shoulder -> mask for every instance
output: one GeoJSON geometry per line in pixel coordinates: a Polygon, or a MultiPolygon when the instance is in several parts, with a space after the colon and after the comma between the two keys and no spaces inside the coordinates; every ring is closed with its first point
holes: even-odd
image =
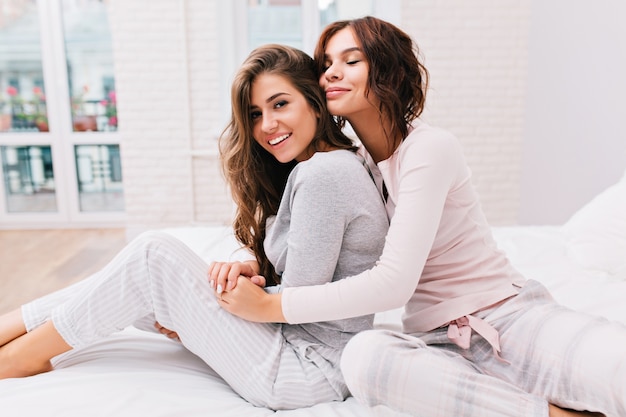
{"type": "Polygon", "coordinates": [[[297,164],[289,179],[288,187],[294,192],[298,190],[317,195],[334,196],[338,199],[351,198],[364,192],[369,192],[370,187],[375,192],[375,186],[364,165],[362,158],[353,152],[345,150],[337,150],[326,152],[318,152],[309,159],[297,164]]]}
{"type": "Polygon", "coordinates": [[[422,122],[415,122],[412,127],[409,134],[405,139],[403,149],[420,149],[438,151],[456,152],[460,150],[460,144],[456,136],[444,129],[434,127],[422,122]]]}
{"type": "Polygon", "coordinates": [[[321,152],[317,152],[309,159],[299,164],[303,169],[312,170],[343,169],[341,168],[347,165],[347,169],[350,169],[357,165],[362,165],[361,158],[354,152],[346,150],[334,150],[336,151],[321,152]]]}
{"type": "Polygon", "coordinates": [[[401,161],[409,161],[414,163],[427,164],[444,164],[450,166],[464,161],[462,147],[457,137],[447,130],[434,127],[420,121],[414,123],[409,134],[398,149],[398,156],[401,161]]]}
{"type": "Polygon", "coordinates": [[[365,171],[361,157],[358,156],[353,152],[345,150],[337,150],[326,152],[317,152],[309,159],[298,164],[294,170],[297,177],[301,180],[313,180],[315,182],[321,178],[340,178],[355,174],[355,169],[359,169],[365,171]]]}

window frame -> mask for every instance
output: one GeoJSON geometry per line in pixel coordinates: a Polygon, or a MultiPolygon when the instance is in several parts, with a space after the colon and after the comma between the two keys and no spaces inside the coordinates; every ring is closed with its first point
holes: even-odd
{"type": "MultiPolygon", "coordinates": [[[[221,17],[219,31],[226,36],[220,37],[220,56],[225,58],[221,60],[220,73],[222,80],[220,93],[222,105],[221,120],[225,126],[230,115],[230,86],[232,82],[232,77],[249,52],[248,41],[247,6],[248,0],[233,0],[228,2],[218,1],[218,12],[221,17]]],[[[303,50],[312,55],[319,36],[322,30],[319,17],[318,0],[301,0],[302,10],[301,8],[303,26],[302,33],[303,50]],[[313,20],[311,16],[317,17],[313,20]]],[[[400,25],[401,17],[401,0],[372,0],[373,15],[396,25],[400,25]]]]}
{"type": "Polygon", "coordinates": [[[41,49],[41,58],[46,96],[49,128],[49,132],[1,132],[0,137],[0,146],[50,146],[54,176],[57,212],[8,212],[4,182],[4,173],[0,166],[0,197],[0,229],[32,228],[39,227],[124,227],[127,213],[106,211],[83,212],[80,208],[78,180],[74,152],[76,145],[120,145],[120,136],[117,131],[105,132],[73,132],[67,64],[62,15],[62,0],[37,0],[41,49]]]}

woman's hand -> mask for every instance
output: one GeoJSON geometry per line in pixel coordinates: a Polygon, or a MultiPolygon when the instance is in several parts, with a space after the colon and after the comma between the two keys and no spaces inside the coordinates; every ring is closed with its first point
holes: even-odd
{"type": "Polygon", "coordinates": [[[229,291],[226,291],[220,294],[217,299],[220,306],[224,309],[232,314],[249,321],[256,322],[286,322],[282,313],[281,298],[281,294],[268,294],[260,287],[247,278],[242,276],[239,280],[236,287],[229,291]]]}
{"type": "Polygon", "coordinates": [[[244,262],[213,262],[209,265],[208,274],[210,285],[219,295],[224,291],[229,291],[236,287],[239,276],[244,276],[250,278],[254,278],[253,282],[261,287],[265,287],[265,278],[258,275],[259,271],[259,264],[255,261],[248,261],[244,262]]]}

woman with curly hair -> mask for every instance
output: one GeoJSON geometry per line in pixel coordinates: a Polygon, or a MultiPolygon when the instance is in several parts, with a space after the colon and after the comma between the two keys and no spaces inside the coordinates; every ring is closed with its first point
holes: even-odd
{"type": "Polygon", "coordinates": [[[286,288],[279,294],[269,294],[252,303],[223,305],[229,311],[252,320],[294,323],[342,319],[403,307],[402,331],[376,330],[362,332],[350,340],[343,354],[342,369],[352,395],[381,415],[492,417],[596,415],[595,411],[611,416],[626,416],[626,326],[560,306],[541,283],[525,278],[511,264],[504,253],[498,249],[480,205],[460,143],[451,133],[429,125],[419,118],[425,104],[428,75],[414,42],[406,33],[390,23],[371,17],[332,23],[322,32],[315,53],[320,83],[325,91],[329,109],[340,124],[348,121],[363,144],[362,151],[370,163],[391,220],[382,256],[373,268],[355,276],[325,285],[286,288]]]}

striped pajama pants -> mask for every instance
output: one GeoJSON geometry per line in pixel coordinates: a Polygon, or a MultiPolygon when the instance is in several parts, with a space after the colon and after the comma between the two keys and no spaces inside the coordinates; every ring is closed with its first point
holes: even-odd
{"type": "Polygon", "coordinates": [[[101,271],[78,283],[22,306],[22,312],[26,328],[30,331],[50,319],[63,339],[74,348],[85,346],[138,322],[144,323],[146,329],[152,328],[155,320],[164,326],[177,332],[183,345],[206,362],[238,393],[253,405],[275,409],[289,409],[310,406],[321,402],[343,400],[348,394],[339,367],[340,351],[298,340],[295,336],[290,338],[290,326],[267,323],[252,323],[231,315],[219,307],[207,278],[208,265],[183,243],[165,233],[149,232],[141,235],[127,246],[101,271]]]}
{"type": "Polygon", "coordinates": [[[602,412],[609,417],[626,417],[626,325],[574,311],[556,304],[546,289],[539,282],[529,281],[519,294],[496,307],[474,314],[488,322],[499,332],[503,358],[508,364],[498,360],[488,342],[473,331],[470,349],[462,349],[448,340],[446,327],[429,332],[411,335],[385,330],[366,331],[354,336],[344,350],[341,367],[349,389],[360,402],[372,408],[374,414],[382,416],[447,417],[465,417],[548,416],[548,403],[572,409],[602,412]]]}

